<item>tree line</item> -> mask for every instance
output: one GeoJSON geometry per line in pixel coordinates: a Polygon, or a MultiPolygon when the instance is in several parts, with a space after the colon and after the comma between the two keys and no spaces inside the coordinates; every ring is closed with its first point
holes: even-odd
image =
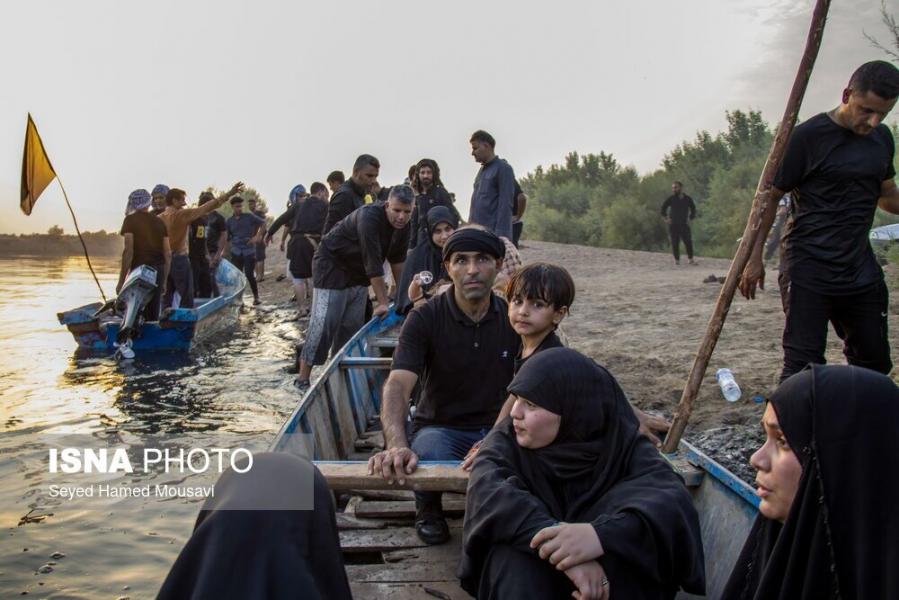
{"type": "MultiPolygon", "coordinates": [[[[726,111],[727,129],[714,135],[707,131],[698,132],[693,140],[684,141],[664,156],[661,168],[642,176],[632,167],[623,167],[613,155],[605,153],[580,155],[576,152],[569,153],[561,164],[537,168],[522,179],[521,184],[529,199],[524,237],[531,239],[555,242],[648,251],[666,251],[668,247],[667,227],[660,214],[661,203],[670,194],[672,180],[683,181],[685,191],[697,204],[697,217],[692,226],[694,243],[700,256],[731,257],[743,232],[760,174],[772,142],[774,131],[758,111],[726,111]]],[[[877,210],[874,226],[899,221],[896,217],[877,210]]],[[[893,124],[894,138],[899,132],[899,127],[893,124]]]]}

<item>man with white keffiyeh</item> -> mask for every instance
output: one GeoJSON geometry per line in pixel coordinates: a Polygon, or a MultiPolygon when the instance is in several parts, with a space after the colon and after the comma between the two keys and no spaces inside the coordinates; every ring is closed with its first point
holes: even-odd
{"type": "Polygon", "coordinates": [[[125,218],[120,232],[124,239],[124,248],[119,279],[116,288],[117,294],[129,272],[140,265],[148,265],[157,270],[157,287],[150,301],[144,309],[144,318],[149,321],[158,320],[160,303],[171,262],[172,254],[166,227],[162,220],[149,212],[152,204],[151,194],[144,189],[138,189],[129,194],[125,218]]]}

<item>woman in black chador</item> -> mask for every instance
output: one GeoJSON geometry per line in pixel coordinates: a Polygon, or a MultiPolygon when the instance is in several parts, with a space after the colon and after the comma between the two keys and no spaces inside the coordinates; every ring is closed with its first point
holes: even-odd
{"type": "Polygon", "coordinates": [[[487,435],[472,468],[468,491],[460,572],[463,588],[479,598],[561,598],[602,599],[611,597],[632,600],[673,598],[679,589],[702,595],[705,587],[703,555],[697,514],[682,480],[646,438],[638,434],[639,423],[615,379],[592,360],[569,348],[554,348],[535,354],[517,374],[507,390],[517,399],[510,416],[487,435]]]}
{"type": "Polygon", "coordinates": [[[756,481],[761,513],[751,531],[722,597],[726,600],[886,600],[899,598],[899,443],[899,389],[888,377],[867,369],[848,366],[813,366],[788,378],[771,397],[762,421],[767,435],[766,443],[752,456],[751,462],[758,471],[756,481]]]}
{"type": "Polygon", "coordinates": [[[445,282],[449,280],[442,258],[442,248],[449,237],[459,226],[458,218],[445,206],[436,206],[428,211],[426,216],[428,237],[427,242],[421,241],[409,254],[405,262],[403,272],[397,287],[396,310],[397,314],[407,314],[418,302],[426,300],[440,282],[445,282]],[[431,275],[429,281],[423,281],[420,276],[423,272],[431,275]]]}

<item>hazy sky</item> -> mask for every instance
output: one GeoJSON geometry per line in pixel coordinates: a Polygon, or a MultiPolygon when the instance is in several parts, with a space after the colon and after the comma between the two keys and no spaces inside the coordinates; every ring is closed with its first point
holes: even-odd
{"type": "MultiPolygon", "coordinates": [[[[223,188],[240,179],[257,188],[275,210],[282,208],[293,184],[323,180],[333,168],[349,172],[355,156],[366,151],[380,157],[382,184],[401,182],[409,165],[426,155],[437,160],[465,215],[476,170],[467,141],[473,129],[484,128],[497,137],[497,150],[521,176],[538,165],[559,162],[568,151],[607,152],[646,173],[658,167],[664,154],[700,129],[721,130],[725,110],[759,108],[770,122],[778,121],[805,41],[812,3],[808,0],[610,0],[543,2],[527,0],[419,2],[405,0],[329,1],[156,0],[152,2],[21,0],[4,4],[0,26],[3,91],[0,100],[0,201],[8,208],[0,224],[1,232],[43,231],[57,223],[72,232],[57,184],[48,187],[29,218],[18,209],[23,137],[27,111],[32,113],[53,163],[64,184],[84,230],[118,229],[129,191],[161,182],[186,189],[192,202],[208,184],[223,188]]],[[[840,0],[834,4],[802,116],[834,107],[851,71],[864,61],[884,57],[863,38],[863,29],[887,40],[879,15],[880,1],[840,0]]],[[[899,0],[890,0],[888,10],[899,13],[899,0]]]]}

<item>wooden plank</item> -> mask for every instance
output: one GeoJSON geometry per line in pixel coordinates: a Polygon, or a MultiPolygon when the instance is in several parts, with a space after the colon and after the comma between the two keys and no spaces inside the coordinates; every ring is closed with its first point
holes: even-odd
{"type": "Polygon", "coordinates": [[[471,596],[461,589],[457,583],[445,582],[411,583],[366,583],[351,583],[351,592],[354,600],[471,600],[471,596]]]}
{"type": "Polygon", "coordinates": [[[341,458],[347,458],[348,454],[355,451],[354,443],[358,434],[354,417],[351,406],[345,397],[334,392],[340,389],[339,383],[342,379],[342,374],[338,371],[333,371],[323,385],[323,391],[328,401],[331,415],[336,419],[335,429],[339,436],[340,442],[341,458]]]}
{"type": "MultiPolygon", "coordinates": [[[[415,504],[411,501],[363,501],[355,505],[355,514],[359,517],[374,519],[381,518],[409,518],[415,516],[415,504]]],[[[444,499],[443,504],[444,513],[448,516],[458,516],[464,514],[465,506],[465,501],[456,500],[448,501],[444,499]]]]}
{"type": "Polygon", "coordinates": [[[369,347],[374,348],[396,348],[398,345],[398,338],[394,337],[374,337],[369,340],[369,347]]]}
{"type": "Polygon", "coordinates": [[[358,495],[366,499],[385,501],[403,501],[414,500],[414,493],[410,491],[400,490],[364,490],[354,489],[347,491],[351,494],[358,495]]]}
{"type": "Polygon", "coordinates": [[[365,530],[339,531],[341,549],[345,552],[372,552],[422,547],[426,545],[417,535],[414,528],[410,527],[394,528],[380,530],[365,530]]]}
{"type": "Polygon", "coordinates": [[[346,571],[350,582],[357,583],[371,582],[376,583],[436,582],[434,581],[455,583],[457,579],[456,573],[457,561],[444,561],[442,562],[424,562],[418,563],[412,562],[401,564],[353,565],[346,565],[346,571]]]}
{"type": "Polygon", "coordinates": [[[313,430],[318,451],[317,455],[320,459],[329,460],[340,460],[340,453],[331,424],[327,403],[327,399],[324,395],[324,389],[319,389],[313,402],[308,406],[307,411],[313,430]]]}
{"type": "Polygon", "coordinates": [[[415,472],[407,476],[403,485],[395,481],[392,485],[382,477],[368,474],[368,467],[366,463],[336,462],[317,462],[316,465],[328,481],[329,487],[334,491],[374,489],[379,490],[394,490],[401,489],[419,491],[444,491],[465,492],[468,482],[468,473],[456,466],[432,465],[419,465],[415,472]]]}
{"type": "Polygon", "coordinates": [[[351,514],[341,513],[336,514],[337,525],[339,530],[377,530],[389,528],[390,523],[384,520],[376,519],[363,519],[356,517],[351,514]]]}
{"type": "Polygon", "coordinates": [[[390,369],[392,362],[392,358],[387,357],[348,356],[340,360],[340,367],[343,369],[390,369]]]}
{"type": "Polygon", "coordinates": [[[673,456],[667,455],[663,455],[673,467],[675,471],[683,477],[687,487],[698,487],[702,482],[704,475],[704,471],[690,463],[683,454],[678,454],[673,456]]]}

